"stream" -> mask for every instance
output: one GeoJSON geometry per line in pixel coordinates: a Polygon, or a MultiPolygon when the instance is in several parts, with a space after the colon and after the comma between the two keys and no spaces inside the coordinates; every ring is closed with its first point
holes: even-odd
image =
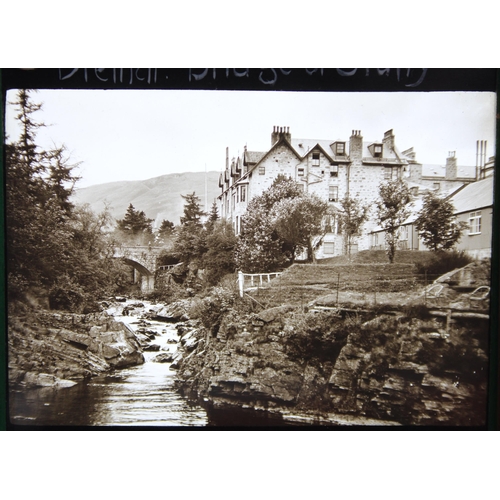
{"type": "Polygon", "coordinates": [[[150,342],[159,346],[159,351],[152,352],[144,351],[145,364],[117,370],[65,389],[41,388],[24,390],[11,399],[10,413],[13,417],[13,423],[46,426],[122,426],[205,427],[208,423],[207,415],[204,409],[187,401],[174,388],[176,371],[170,369],[171,363],[153,361],[159,354],[176,353],[178,334],[174,325],[157,321],[141,319],[142,314],[152,306],[148,301],[141,301],[145,308],[133,308],[128,316],[122,314],[123,306],[130,306],[138,301],[128,301],[108,310],[117,320],[129,324],[136,332],[141,326],[150,331],[155,331],[156,337],[150,342]]]}

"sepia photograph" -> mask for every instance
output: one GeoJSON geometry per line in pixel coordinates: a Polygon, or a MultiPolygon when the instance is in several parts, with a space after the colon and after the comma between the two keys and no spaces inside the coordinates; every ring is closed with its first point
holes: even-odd
{"type": "MultiPolygon", "coordinates": [[[[493,91],[378,92],[173,89],[10,88],[5,92],[4,147],[8,395],[8,426],[16,429],[111,428],[240,429],[449,428],[483,429],[488,423],[490,364],[493,223],[497,96],[493,91]]],[[[415,85],[427,74],[404,70],[408,86],[415,85]]],[[[258,73],[266,83],[287,73],[258,73]]],[[[111,80],[117,73],[95,71],[94,78],[111,80]]],[[[193,83],[213,75],[189,71],[193,83]]],[[[153,81],[157,73],[144,71],[140,78],[153,81]]],[[[71,83],[71,69],[58,76],[71,83]]]]}

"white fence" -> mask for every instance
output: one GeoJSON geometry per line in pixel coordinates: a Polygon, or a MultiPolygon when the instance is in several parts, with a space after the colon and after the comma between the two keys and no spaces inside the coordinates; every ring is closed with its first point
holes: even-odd
{"type": "Polygon", "coordinates": [[[244,291],[248,289],[253,288],[261,287],[268,283],[273,279],[281,275],[281,272],[267,273],[261,273],[251,274],[243,273],[239,270],[238,275],[239,293],[242,298],[244,291]]]}

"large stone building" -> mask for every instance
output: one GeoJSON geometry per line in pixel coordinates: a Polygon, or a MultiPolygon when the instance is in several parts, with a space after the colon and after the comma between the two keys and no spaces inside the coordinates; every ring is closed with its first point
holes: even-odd
{"type": "MultiPolygon", "coordinates": [[[[385,244],[376,223],[375,202],[378,198],[380,184],[389,180],[403,179],[409,187],[417,206],[423,194],[430,190],[446,196],[479,179],[493,174],[494,157],[486,163],[486,149],[481,146],[482,158],[476,167],[459,166],[455,152],[450,152],[444,165],[428,165],[418,162],[413,148],[400,152],[396,145],[393,130],[386,131],[381,140],[369,141],[364,140],[359,130],[353,130],[348,141],[340,139],[334,140],[294,139],[288,127],[273,127],[270,150],[262,152],[250,151],[245,147],[242,156],[230,160],[227,148],[225,169],[220,176],[219,214],[224,218],[231,220],[236,234],[241,231],[241,226],[249,201],[269,187],[280,173],[292,178],[307,192],[315,194],[328,201],[334,210],[340,208],[339,201],[348,195],[370,206],[369,220],[364,224],[361,236],[356,239],[351,252],[373,248],[383,248],[385,244]]],[[[333,216],[325,225],[329,230],[324,237],[322,245],[316,253],[316,258],[326,258],[343,254],[345,250],[343,238],[333,216]]],[[[402,248],[415,248],[415,245],[402,246],[402,248]]],[[[418,242],[418,233],[413,238],[418,242]]]]}
{"type": "MultiPolygon", "coordinates": [[[[289,127],[274,127],[271,136],[271,148],[264,152],[249,151],[245,148],[242,156],[229,161],[229,155],[226,149],[226,167],[220,178],[219,185],[222,191],[218,199],[220,216],[232,221],[236,234],[239,234],[248,203],[252,198],[259,195],[270,186],[279,174],[283,174],[294,179],[307,193],[314,193],[327,201],[335,208],[339,208],[338,201],[347,195],[359,199],[365,204],[372,206],[377,198],[379,185],[384,181],[402,178],[408,166],[408,159],[400,153],[395,143],[395,137],[392,130],[386,131],[381,141],[364,141],[360,130],[354,130],[349,140],[316,140],[292,138],[289,127]]],[[[324,237],[323,244],[316,254],[316,258],[325,258],[343,254],[342,236],[338,234],[336,223],[333,218],[327,225],[330,230],[324,237]]],[[[374,223],[372,218],[364,226],[364,236],[357,239],[357,246],[350,251],[368,249],[370,245],[369,232],[374,223]]]]}

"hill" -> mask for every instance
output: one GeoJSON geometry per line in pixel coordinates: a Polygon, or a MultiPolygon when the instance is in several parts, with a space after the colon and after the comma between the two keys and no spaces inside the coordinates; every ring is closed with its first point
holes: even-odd
{"type": "MultiPolygon", "coordinates": [[[[78,204],[88,203],[94,211],[99,212],[103,210],[105,202],[110,205],[110,211],[115,220],[123,217],[129,204],[132,203],[136,209],[144,211],[146,216],[155,220],[155,226],[159,225],[164,218],[178,224],[183,211],[184,200],[180,196],[194,192],[200,197],[202,209],[204,208],[205,200],[205,172],[185,172],[176,174],[169,174],[141,181],[120,181],[95,185],[76,190],[73,201],[78,204]]],[[[218,185],[219,173],[211,171],[207,173],[208,210],[220,191],[218,185]]]]}

